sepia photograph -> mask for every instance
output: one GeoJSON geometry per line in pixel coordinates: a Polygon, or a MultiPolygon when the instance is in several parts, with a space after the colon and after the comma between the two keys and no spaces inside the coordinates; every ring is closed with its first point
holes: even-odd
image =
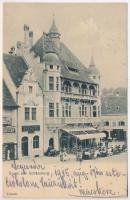
{"type": "Polygon", "coordinates": [[[128,114],[127,110],[128,84],[128,58],[127,39],[128,7],[127,3],[38,3],[3,3],[3,32],[2,73],[3,71],[2,84],[3,93],[2,100],[3,111],[2,118],[2,147],[3,183],[3,196],[7,198],[117,198],[128,198],[128,192],[128,114]]]}

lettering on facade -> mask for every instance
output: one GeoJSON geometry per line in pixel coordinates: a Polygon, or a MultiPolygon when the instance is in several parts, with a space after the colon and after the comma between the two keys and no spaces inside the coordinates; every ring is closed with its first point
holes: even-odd
{"type": "Polygon", "coordinates": [[[40,131],[40,125],[34,125],[30,126],[22,126],[22,132],[25,132],[32,133],[36,131],[40,131]]]}

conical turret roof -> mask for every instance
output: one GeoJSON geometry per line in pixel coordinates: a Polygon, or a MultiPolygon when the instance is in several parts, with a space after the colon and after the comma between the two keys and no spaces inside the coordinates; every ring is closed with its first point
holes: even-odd
{"type": "Polygon", "coordinates": [[[92,55],[91,58],[88,70],[90,72],[88,73],[92,75],[96,75],[100,74],[100,73],[96,66],[94,62],[94,59],[92,55]]]}
{"type": "Polygon", "coordinates": [[[55,19],[53,18],[52,24],[49,30],[49,33],[59,33],[58,28],[57,28],[55,23],[55,19]]]}

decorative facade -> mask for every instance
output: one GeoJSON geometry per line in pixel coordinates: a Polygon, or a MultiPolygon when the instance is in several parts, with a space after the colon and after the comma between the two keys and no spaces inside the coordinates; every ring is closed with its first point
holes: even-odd
{"type": "MultiPolygon", "coordinates": [[[[9,76],[14,79],[11,89],[15,99],[17,99],[17,104],[20,106],[18,110],[18,147],[18,154],[20,158],[24,156],[38,156],[43,155],[49,145],[58,150],[67,142],[63,140],[70,141],[70,146],[74,141],[84,140],[86,144],[90,143],[105,136],[94,129],[100,121],[101,111],[101,104],[100,100],[101,95],[100,86],[100,74],[92,58],[89,66],[84,66],[79,60],[66,46],[60,39],[61,35],[58,30],[53,19],[52,25],[48,33],[44,33],[37,42],[33,45],[33,32],[29,30],[29,26],[24,25],[24,42],[17,42],[17,48],[10,51],[10,55],[5,55],[7,56],[23,59],[24,65],[20,62],[20,67],[17,71],[17,78],[14,70],[11,71],[4,58],[5,68],[9,68],[8,69],[4,76],[5,80],[9,76]],[[84,139],[80,139],[82,134],[84,139]]],[[[9,84],[8,80],[5,81],[9,84]]],[[[14,68],[13,64],[11,67],[14,68]]]]}

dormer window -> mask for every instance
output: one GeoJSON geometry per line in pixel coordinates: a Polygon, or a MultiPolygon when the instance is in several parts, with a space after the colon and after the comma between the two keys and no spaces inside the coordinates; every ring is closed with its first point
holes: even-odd
{"type": "Polygon", "coordinates": [[[32,94],[32,86],[29,86],[29,94],[32,94]]]}
{"type": "Polygon", "coordinates": [[[50,65],[50,69],[53,69],[53,65],[50,65]]]}
{"type": "Polygon", "coordinates": [[[69,71],[74,72],[78,72],[78,69],[72,68],[73,67],[68,67],[69,71]]]}

